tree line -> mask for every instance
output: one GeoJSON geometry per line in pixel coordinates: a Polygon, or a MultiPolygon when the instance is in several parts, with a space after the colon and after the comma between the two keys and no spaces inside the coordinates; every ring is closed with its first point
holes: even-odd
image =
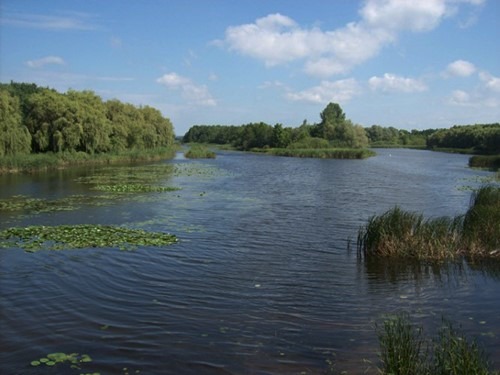
{"type": "Polygon", "coordinates": [[[500,154],[500,123],[453,126],[449,129],[406,130],[375,125],[365,128],[354,124],[346,118],[342,108],[336,103],[329,103],[325,109],[320,113],[321,122],[309,125],[305,119],[299,127],[285,127],[279,123],[273,126],[263,122],[240,125],[193,125],[183,137],[183,142],[191,142],[221,144],[228,144],[242,150],[249,150],[253,148],[327,148],[332,147],[361,148],[369,146],[400,147],[417,147],[433,149],[457,149],[483,154],[500,154]]]}
{"type": "Polygon", "coordinates": [[[229,144],[241,150],[249,150],[255,148],[326,148],[330,147],[361,148],[368,146],[368,139],[364,130],[360,125],[353,124],[345,115],[341,107],[336,103],[329,103],[320,114],[321,122],[317,124],[308,124],[306,120],[298,127],[285,127],[279,123],[273,126],[263,122],[246,124],[238,126],[232,125],[228,126],[220,125],[193,125],[184,136],[183,141],[187,143],[192,142],[222,144],[229,144]]]}
{"type": "Polygon", "coordinates": [[[115,99],[104,101],[92,91],[80,91],[70,90],[64,94],[52,89],[40,87],[34,84],[12,82],[8,84],[0,84],[0,157],[31,153],[62,152],[84,152],[90,154],[123,151],[129,149],[147,149],[172,146],[174,139],[174,132],[172,122],[163,116],[159,110],[148,106],[138,107],[115,99]]]}

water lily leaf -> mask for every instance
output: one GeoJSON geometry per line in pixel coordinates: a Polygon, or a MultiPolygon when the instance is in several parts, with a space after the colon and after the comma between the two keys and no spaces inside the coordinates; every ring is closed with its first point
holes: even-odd
{"type": "Polygon", "coordinates": [[[42,363],[39,361],[35,360],[30,363],[30,365],[35,367],[40,365],[42,363]]]}

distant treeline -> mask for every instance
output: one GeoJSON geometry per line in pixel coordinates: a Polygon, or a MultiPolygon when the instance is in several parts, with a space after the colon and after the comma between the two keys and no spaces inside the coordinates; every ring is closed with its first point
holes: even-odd
{"type": "Polygon", "coordinates": [[[35,84],[10,82],[10,84],[0,84],[0,156],[13,156],[21,154],[55,152],[82,152],[90,154],[148,149],[171,146],[174,141],[174,132],[172,124],[168,118],[163,117],[160,111],[149,106],[139,107],[116,100],[104,101],[92,91],[78,91],[70,90],[66,93],[60,93],[52,89],[39,87],[35,84]]]}
{"type": "Polygon", "coordinates": [[[182,140],[187,143],[192,142],[222,144],[229,144],[236,148],[243,150],[249,150],[255,148],[279,148],[302,149],[311,149],[335,147],[350,148],[362,148],[368,146],[369,141],[363,128],[359,125],[353,124],[350,120],[345,118],[345,114],[337,103],[329,103],[320,115],[322,121],[318,124],[310,125],[305,119],[301,126],[295,128],[285,127],[279,123],[273,126],[262,122],[237,126],[211,125],[196,125],[190,128],[182,140]]]}
{"type": "Polygon", "coordinates": [[[362,128],[358,125],[353,125],[349,120],[345,120],[343,128],[334,130],[329,137],[326,133],[322,123],[310,125],[304,120],[303,124],[298,127],[283,127],[282,123],[272,126],[262,122],[242,125],[196,125],[190,128],[183,138],[183,142],[214,143],[212,144],[231,145],[237,149],[248,150],[254,148],[288,148],[292,149],[303,148],[349,147],[354,148],[370,146],[375,147],[416,147],[434,149],[451,149],[480,154],[500,154],[500,123],[455,126],[449,129],[404,130],[376,125],[366,128],[362,128]]]}

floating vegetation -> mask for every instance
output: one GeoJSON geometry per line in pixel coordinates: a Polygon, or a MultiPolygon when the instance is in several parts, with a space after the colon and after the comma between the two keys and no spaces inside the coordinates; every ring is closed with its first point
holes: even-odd
{"type": "Polygon", "coordinates": [[[119,193],[138,193],[161,192],[167,192],[181,190],[177,187],[171,187],[157,186],[141,184],[115,184],[113,185],[98,185],[92,188],[94,190],[110,192],[119,193]]]}
{"type": "Polygon", "coordinates": [[[437,260],[452,259],[462,257],[477,259],[491,257],[500,257],[500,186],[484,186],[473,193],[470,207],[465,215],[452,218],[423,219],[423,215],[404,211],[397,207],[379,216],[372,216],[365,227],[360,228],[358,235],[358,255],[366,257],[374,256],[383,257],[396,257],[431,260],[437,260]]]}
{"type": "MultiPolygon", "coordinates": [[[[46,356],[30,362],[31,366],[36,367],[43,365],[50,367],[60,364],[65,363],[70,364],[72,369],[80,369],[81,364],[86,363],[92,362],[92,358],[88,354],[84,354],[74,353],[68,354],[59,352],[47,354],[46,356]]],[[[89,373],[95,375],[99,375],[99,373],[89,373]]]]}
{"type": "Polygon", "coordinates": [[[149,232],[144,230],[123,228],[115,226],[93,225],[34,226],[10,228],[0,231],[0,247],[19,247],[29,252],[33,252],[39,250],[60,250],[69,249],[92,248],[118,247],[124,250],[130,250],[134,249],[138,246],[147,246],[160,247],[169,245],[177,242],[176,236],[171,234],[160,232],[149,232]]]}

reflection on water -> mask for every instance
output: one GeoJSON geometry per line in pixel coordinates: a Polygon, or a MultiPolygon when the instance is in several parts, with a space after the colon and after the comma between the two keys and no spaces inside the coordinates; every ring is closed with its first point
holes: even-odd
{"type": "MultiPolygon", "coordinates": [[[[380,150],[378,156],[364,161],[295,159],[221,151],[215,160],[195,161],[179,158],[168,162],[177,171],[156,180],[155,184],[181,187],[180,191],[157,193],[138,200],[134,194],[107,206],[86,205],[71,211],[53,211],[31,216],[1,214],[0,226],[97,223],[176,233],[181,242],[165,248],[140,248],[129,253],[113,249],[89,249],[27,254],[17,249],[0,249],[0,281],[2,296],[0,303],[0,371],[9,374],[55,373],[54,369],[31,367],[29,362],[52,352],[87,353],[94,359],[79,370],[57,367],[57,373],[99,372],[107,375],[139,372],[143,374],[319,374],[328,370],[327,360],[335,362],[337,371],[377,373],[377,338],[373,327],[387,312],[408,311],[428,330],[434,330],[443,315],[459,323],[468,334],[476,336],[499,368],[500,364],[499,326],[499,264],[453,263],[438,265],[372,261],[362,262],[346,250],[347,239],[356,237],[358,228],[373,214],[379,214],[396,205],[431,216],[452,216],[466,212],[470,193],[460,189],[464,181],[490,174],[467,169],[467,156],[408,150],[380,150]]],[[[97,194],[77,178],[104,173],[100,169],[58,172],[56,183],[44,175],[8,177],[0,175],[0,199],[23,193],[38,199],[97,194]]],[[[125,174],[135,173],[129,168],[125,174]]]]}

